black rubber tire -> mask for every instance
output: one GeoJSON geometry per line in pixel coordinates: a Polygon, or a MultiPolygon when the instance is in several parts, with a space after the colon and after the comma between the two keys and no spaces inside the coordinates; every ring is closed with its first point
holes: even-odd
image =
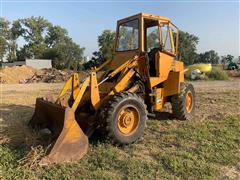
{"type": "Polygon", "coordinates": [[[172,96],[171,100],[173,115],[176,118],[182,120],[188,120],[192,119],[195,108],[195,91],[193,85],[189,83],[181,83],[180,86],[181,90],[180,94],[179,94],[172,96]],[[192,95],[192,107],[190,112],[187,112],[186,107],[186,95],[188,91],[191,91],[192,95]]]}
{"type": "Polygon", "coordinates": [[[102,121],[102,126],[105,130],[105,133],[108,139],[114,144],[119,145],[123,145],[132,143],[138,140],[144,133],[145,126],[147,118],[147,114],[146,105],[145,105],[143,100],[137,94],[126,92],[121,92],[123,93],[118,93],[112,97],[108,104],[100,114],[102,121]],[[139,114],[139,120],[137,128],[129,135],[124,135],[118,128],[118,124],[117,126],[118,120],[118,114],[122,107],[128,105],[130,105],[137,109],[137,110],[139,114]]]}

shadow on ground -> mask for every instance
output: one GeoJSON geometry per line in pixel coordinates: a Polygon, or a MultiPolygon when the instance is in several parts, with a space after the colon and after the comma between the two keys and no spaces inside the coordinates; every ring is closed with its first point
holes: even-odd
{"type": "MultiPolygon", "coordinates": [[[[32,116],[34,112],[34,107],[23,105],[10,104],[10,105],[3,104],[1,107],[1,117],[2,121],[0,122],[2,127],[0,133],[0,144],[4,144],[12,148],[17,149],[23,149],[29,152],[31,148],[40,145],[42,145],[44,148],[55,141],[51,139],[51,136],[43,136],[39,133],[28,127],[28,123],[32,116]]],[[[106,134],[100,130],[97,129],[93,134],[89,140],[90,144],[96,144],[100,142],[104,143],[109,141],[106,138],[106,134]]],[[[172,120],[172,114],[168,112],[160,112],[162,113],[157,113],[153,116],[148,119],[155,120],[165,121],[168,120],[172,120]]]]}
{"type": "Polygon", "coordinates": [[[173,120],[174,118],[172,114],[173,113],[167,112],[155,112],[154,114],[149,116],[149,119],[152,120],[157,120],[162,121],[169,120],[173,120]]]}
{"type": "Polygon", "coordinates": [[[8,144],[14,146],[20,146],[24,145],[25,138],[29,138],[31,137],[29,133],[30,133],[28,129],[27,124],[28,120],[31,118],[33,111],[33,107],[22,105],[14,105],[16,104],[4,105],[5,104],[1,105],[1,135],[1,144],[8,144]]]}

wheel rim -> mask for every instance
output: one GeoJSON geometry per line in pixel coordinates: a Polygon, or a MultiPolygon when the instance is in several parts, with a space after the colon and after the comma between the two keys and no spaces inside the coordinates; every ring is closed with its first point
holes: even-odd
{"type": "Polygon", "coordinates": [[[188,113],[191,112],[193,104],[193,96],[191,91],[188,91],[186,94],[186,99],[185,104],[186,110],[188,113]]]}
{"type": "Polygon", "coordinates": [[[126,107],[122,107],[118,114],[118,128],[121,133],[125,135],[130,135],[135,132],[139,124],[140,118],[138,110],[134,107],[130,106],[124,106],[126,107]]]}

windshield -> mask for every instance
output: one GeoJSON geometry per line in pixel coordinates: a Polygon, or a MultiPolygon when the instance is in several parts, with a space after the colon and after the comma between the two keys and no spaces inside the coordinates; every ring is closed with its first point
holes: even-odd
{"type": "Polygon", "coordinates": [[[116,51],[122,51],[135,50],[139,48],[139,22],[137,18],[136,20],[134,20],[124,23],[119,26],[118,33],[118,40],[117,44],[116,51]]]}

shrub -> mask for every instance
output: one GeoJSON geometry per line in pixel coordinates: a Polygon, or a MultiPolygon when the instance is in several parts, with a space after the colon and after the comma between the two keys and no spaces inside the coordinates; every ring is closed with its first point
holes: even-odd
{"type": "Polygon", "coordinates": [[[212,71],[205,74],[207,75],[209,79],[216,80],[228,80],[228,74],[226,73],[227,72],[219,68],[215,67],[213,67],[212,71]]]}
{"type": "Polygon", "coordinates": [[[235,77],[240,77],[240,68],[236,70],[236,74],[235,77]]]}

